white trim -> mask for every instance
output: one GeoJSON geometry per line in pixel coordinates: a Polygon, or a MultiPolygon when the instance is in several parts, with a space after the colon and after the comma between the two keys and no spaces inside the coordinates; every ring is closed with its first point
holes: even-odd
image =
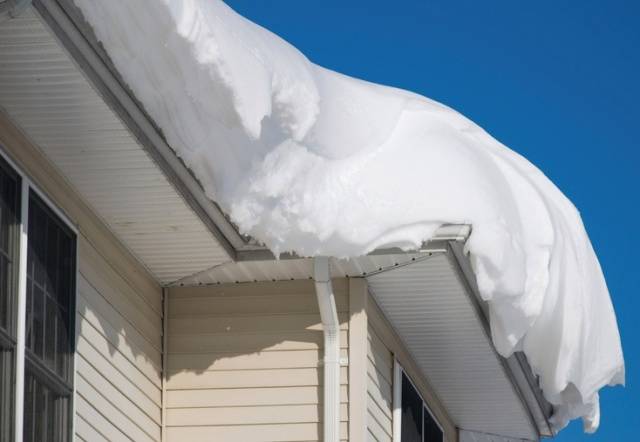
{"type": "Polygon", "coordinates": [[[402,374],[403,370],[398,360],[394,357],[393,372],[393,415],[392,413],[393,442],[401,442],[401,427],[402,405],[402,389],[401,391],[402,374]]]}
{"type": "Polygon", "coordinates": [[[79,269],[79,240],[77,232],[75,234],[75,284],[74,289],[75,293],[73,307],[73,319],[72,317],[74,337],[72,357],[73,363],[73,390],[71,396],[71,420],[70,437],[71,441],[75,441],[76,415],[77,378],[77,364],[78,358],[76,352],[79,335],[78,310],[77,306],[78,300],[78,296],[79,278],[80,274],[79,269]]]}
{"type": "Polygon", "coordinates": [[[162,288],[163,302],[163,318],[162,357],[162,374],[161,419],[161,442],[165,442],[167,439],[167,424],[166,422],[167,410],[166,403],[167,405],[168,359],[168,345],[169,341],[168,337],[169,333],[169,289],[165,287],[162,288]]]}
{"type": "MultiPolygon", "coordinates": [[[[445,442],[445,432],[443,427],[434,414],[410,376],[403,368],[397,359],[394,357],[393,388],[393,442],[401,442],[402,396],[402,384],[403,374],[405,375],[420,398],[422,400],[423,410],[426,409],[431,417],[443,434],[442,442],[445,442]]],[[[422,433],[424,436],[424,417],[423,415],[422,424],[422,433]]]]}
{"type": "MultiPolygon", "coordinates": [[[[21,175],[21,191],[20,195],[21,201],[20,234],[18,282],[18,290],[16,338],[16,356],[15,363],[16,373],[14,409],[15,415],[15,442],[23,442],[24,404],[25,364],[26,318],[26,290],[27,268],[27,244],[29,203],[29,181],[22,175],[21,175]]],[[[16,173],[20,174],[19,169],[16,169],[16,173]]]]}

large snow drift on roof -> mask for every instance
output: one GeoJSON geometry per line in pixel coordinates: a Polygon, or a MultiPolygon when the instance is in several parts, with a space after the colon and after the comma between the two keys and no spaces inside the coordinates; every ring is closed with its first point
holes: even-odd
{"type": "Polygon", "coordinates": [[[350,78],[314,65],[297,50],[268,31],[244,19],[218,0],[161,0],[112,1],[76,0],[126,82],[164,133],[168,141],[202,183],[208,195],[219,203],[243,232],[256,237],[276,252],[294,251],[302,255],[358,256],[382,246],[419,247],[442,223],[469,223],[474,227],[467,246],[482,295],[489,303],[494,344],[503,355],[522,348],[539,378],[546,398],[555,405],[554,425],[559,429],[571,418],[582,416],[589,432],[599,424],[598,390],[605,385],[624,382],[624,364],[615,316],[600,266],[576,209],[538,169],[458,113],[438,103],[412,93],[350,78]]]}

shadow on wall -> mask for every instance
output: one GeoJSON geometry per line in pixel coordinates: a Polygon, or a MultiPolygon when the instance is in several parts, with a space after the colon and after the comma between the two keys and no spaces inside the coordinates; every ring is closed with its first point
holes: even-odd
{"type": "MultiPolygon", "coordinates": [[[[321,428],[323,334],[313,280],[298,280],[281,282],[249,283],[171,289],[169,297],[167,380],[167,421],[169,437],[178,440],[201,440],[214,437],[219,441],[233,435],[254,439],[258,431],[265,440],[319,440],[321,428]]],[[[347,359],[349,306],[347,279],[334,280],[334,290],[341,327],[340,341],[342,357],[347,359]]],[[[348,370],[344,365],[341,370],[341,391],[343,434],[347,431],[347,392],[348,370]]]]}

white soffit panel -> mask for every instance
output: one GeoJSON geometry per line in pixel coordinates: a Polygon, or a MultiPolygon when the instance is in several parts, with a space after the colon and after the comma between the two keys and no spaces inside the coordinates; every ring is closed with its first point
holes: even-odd
{"type": "Polygon", "coordinates": [[[399,335],[459,428],[509,437],[533,440],[538,438],[528,413],[506,374],[462,281],[456,269],[445,254],[435,254],[428,259],[395,269],[367,277],[371,292],[382,310],[399,335]]]}
{"type": "Polygon", "coordinates": [[[93,88],[33,10],[28,10],[17,18],[0,23],[0,106],[44,152],[118,237],[161,283],[168,283],[230,260],[229,256],[166,178],[124,125],[93,88]]]}

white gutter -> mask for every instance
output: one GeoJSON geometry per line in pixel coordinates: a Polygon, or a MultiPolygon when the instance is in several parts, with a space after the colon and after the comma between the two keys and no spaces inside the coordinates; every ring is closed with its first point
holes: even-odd
{"type": "Polygon", "coordinates": [[[316,291],[324,335],[324,356],[323,361],[324,375],[323,441],[328,442],[338,442],[340,438],[340,346],[339,323],[330,274],[328,257],[315,257],[314,262],[314,276],[316,291]]]}

